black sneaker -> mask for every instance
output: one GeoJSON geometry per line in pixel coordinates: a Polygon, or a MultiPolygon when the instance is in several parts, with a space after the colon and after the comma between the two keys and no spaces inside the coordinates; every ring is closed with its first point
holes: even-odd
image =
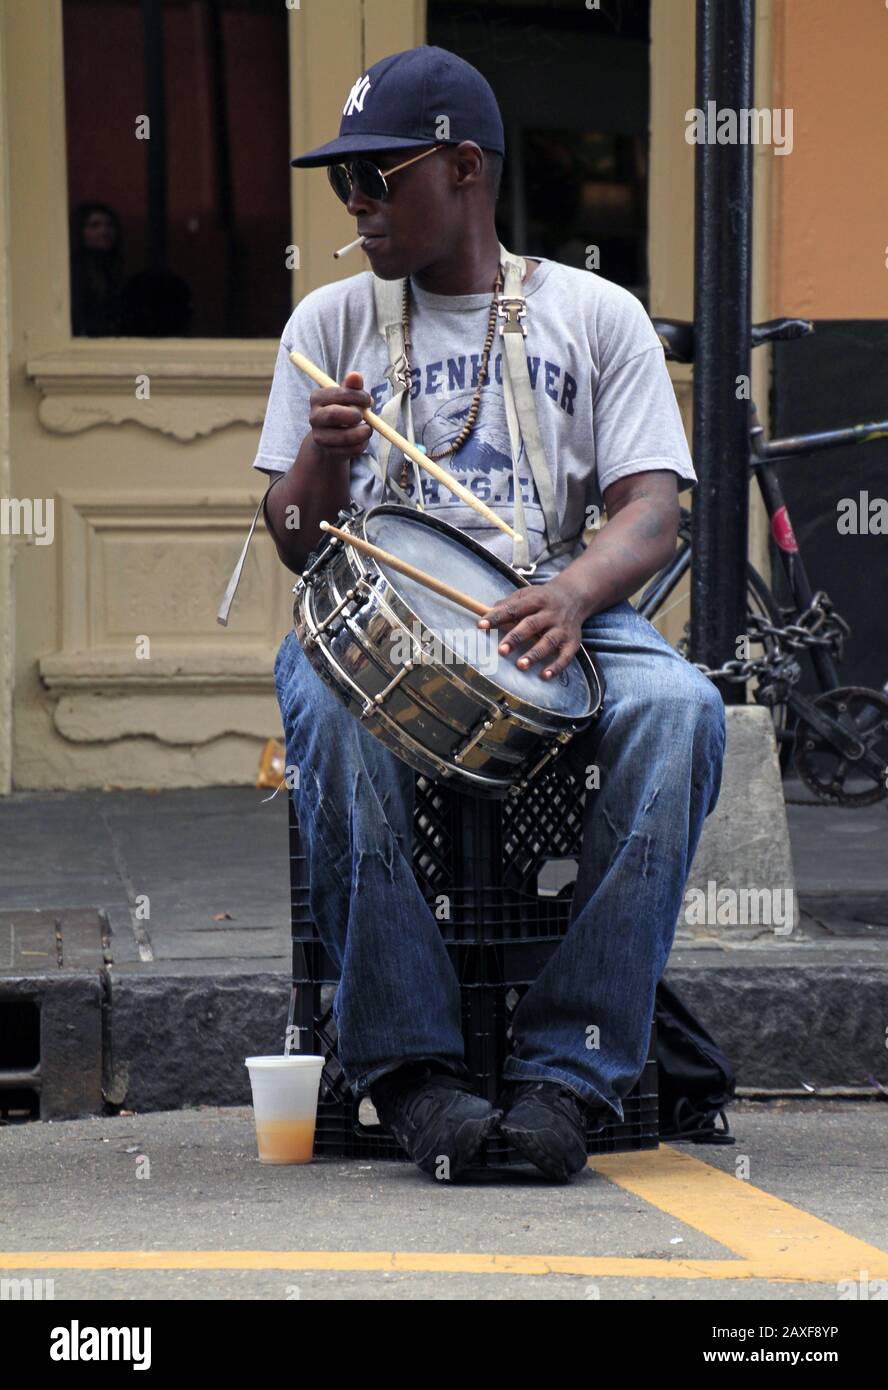
{"type": "Polygon", "coordinates": [[[469,1083],[433,1063],[418,1062],[405,1064],[381,1076],[368,1090],[380,1121],[422,1170],[442,1182],[458,1176],[469,1166],[501,1116],[501,1112],[475,1093],[469,1083]]]}
{"type": "Polygon", "coordinates": [[[550,1179],[564,1182],[584,1168],[587,1161],[586,1134],[591,1112],[600,1122],[595,1128],[602,1129],[608,1117],[603,1108],[586,1106],[574,1092],[556,1082],[535,1080],[524,1082],[504,1082],[500,1100],[505,1114],[498,1127],[503,1136],[550,1179]]]}

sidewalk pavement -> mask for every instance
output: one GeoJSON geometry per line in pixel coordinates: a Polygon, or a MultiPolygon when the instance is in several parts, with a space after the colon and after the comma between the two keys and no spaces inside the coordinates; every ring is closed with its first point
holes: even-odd
{"type": "MultiPolygon", "coordinates": [[[[553,1185],[529,1167],[481,1173],[446,1190],[411,1164],[322,1158],[301,1166],[259,1164],[252,1112],[236,1107],[86,1118],[61,1124],[11,1124],[3,1135],[4,1202],[0,1211],[0,1279],[26,1283],[17,1296],[66,1300],[476,1300],[689,1301],[717,1304],[766,1300],[763,1322],[832,1325],[836,1317],[777,1315],[777,1303],[848,1298],[876,1300],[888,1274],[888,1190],[884,1182],[884,1107],[876,1103],[814,1101],[739,1102],[730,1112],[737,1147],[662,1146],[654,1151],[603,1155],[566,1186],[553,1185]]],[[[639,1366],[633,1344],[617,1336],[617,1354],[639,1366]]],[[[821,1351],[825,1342],[797,1340],[783,1346],[821,1351]]],[[[684,1343],[685,1363],[707,1342],[684,1343]]],[[[18,1332],[25,1308],[9,1326],[18,1332]]]]}
{"type": "MultiPolygon", "coordinates": [[[[0,986],[17,977],[100,972],[110,1005],[103,1095],[110,1104],[145,1110],[188,1104],[244,1104],[250,1099],[243,1056],[282,1050],[290,989],[287,805],[284,796],[245,787],[156,792],[16,793],[0,801],[0,986]]],[[[726,1050],[737,1069],[740,1088],[800,1092],[842,1086],[871,1092],[888,1084],[888,1052],[885,1047],[885,999],[888,994],[888,801],[855,811],[822,806],[792,779],[785,786],[788,814],[801,923],[791,937],[778,939],[772,929],[729,928],[722,939],[702,943],[678,930],[666,977],[726,1050]]]]}

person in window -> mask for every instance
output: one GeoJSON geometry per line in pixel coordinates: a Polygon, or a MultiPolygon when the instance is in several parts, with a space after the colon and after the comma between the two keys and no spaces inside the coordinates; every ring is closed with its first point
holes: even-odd
{"type": "MultiPolygon", "coordinates": [[[[409,857],[414,772],[370,734],[317,675],[292,631],[283,639],[274,670],[289,763],[300,771],[293,795],[309,871],[312,915],[341,976],[334,1004],[339,1060],[355,1095],[370,1094],[380,1118],[423,1171],[442,1180],[464,1174],[496,1128],[551,1180],[566,1181],[586,1165],[586,1127],[624,1119],[622,1103],[646,1062],[657,983],[666,964],[703,821],[719,798],[725,738],[725,710],[719,691],[638,614],[628,600],[674,554],[679,518],[678,492],[696,482],[661,344],[638,299],[595,273],[538,257],[526,263],[527,364],[564,550],[551,545],[545,507],[523,444],[517,464],[534,572],[531,582],[486,615],[503,634],[499,651],[545,681],[558,678],[582,643],[596,656],[608,693],[584,755],[598,770],[599,787],[587,796],[582,852],[568,932],[517,1007],[497,1106],[475,1093],[464,1059],[459,988],[440,930],[417,884],[409,857]],[[587,507],[600,489],[608,523],[584,546],[587,507]]],[[[494,213],[505,142],[494,92],[475,68],[441,48],[421,47],[380,60],[348,93],[338,138],[292,161],[298,167],[331,166],[331,182],[354,218],[373,272],[384,281],[407,279],[412,416],[415,439],[513,526],[513,472],[502,387],[502,338],[493,338],[486,383],[478,375],[502,260],[494,213]]],[[[372,274],[365,271],[307,294],[284,327],[255,467],[275,479],[264,500],[267,525],[284,565],[299,574],[323,535],[318,525],[355,501],[363,509],[381,500],[377,436],[362,419],[360,408],[381,409],[392,393],[386,345],[377,328],[372,274]],[[318,390],[287,358],[296,347],[342,385],[318,390]]],[[[510,561],[510,539],[422,473],[423,505],[510,561]]],[[[404,471],[400,484],[415,505],[416,494],[404,471]]]]}
{"type": "Polygon", "coordinates": [[[73,214],[70,229],[71,301],[72,335],[77,336],[110,336],[119,333],[120,293],[123,264],[123,252],[120,221],[113,209],[104,203],[85,202],[78,205],[73,214]]]}

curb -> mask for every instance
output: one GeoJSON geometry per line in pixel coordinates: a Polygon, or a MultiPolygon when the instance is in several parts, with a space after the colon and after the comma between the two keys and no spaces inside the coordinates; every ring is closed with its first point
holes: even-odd
{"type": "Polygon", "coordinates": [[[744,961],[690,961],[691,952],[677,953],[664,977],[717,1041],[735,1066],[738,1087],[767,1090],[805,1090],[809,1088],[888,1085],[888,1051],[885,1046],[888,1016],[888,962],[863,949],[842,951],[815,948],[804,954],[795,948],[780,952],[780,960],[761,961],[761,952],[743,951],[744,961]]]}
{"type": "MultiPolygon", "coordinates": [[[[112,970],[84,976],[18,978],[1,982],[0,1005],[23,1002],[40,1008],[40,1064],[23,1068],[15,1083],[39,1092],[41,1119],[72,1118],[122,1109],[144,1112],[199,1106],[240,1106],[252,1103],[245,1056],[282,1052],[290,999],[290,978],[280,973],[209,976],[155,975],[114,979],[112,970]]],[[[735,951],[727,962],[722,951],[676,949],[664,977],[728,1055],[742,1091],[810,1093],[810,1089],[852,1088],[871,1093],[875,1082],[887,1087],[888,966],[870,949],[836,951],[814,947],[807,954],[794,948],[735,951]]]]}

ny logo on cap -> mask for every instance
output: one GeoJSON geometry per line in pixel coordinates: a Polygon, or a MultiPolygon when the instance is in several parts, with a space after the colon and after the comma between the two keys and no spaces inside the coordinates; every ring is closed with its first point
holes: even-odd
{"type": "Polygon", "coordinates": [[[344,116],[353,114],[355,111],[362,112],[364,100],[370,85],[369,78],[365,75],[356,81],[352,87],[343,111],[344,116]]]}

